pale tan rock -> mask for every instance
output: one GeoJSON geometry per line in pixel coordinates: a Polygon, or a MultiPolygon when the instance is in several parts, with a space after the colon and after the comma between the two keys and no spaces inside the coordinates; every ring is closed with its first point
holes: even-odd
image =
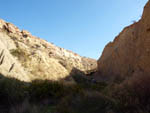
{"type": "Polygon", "coordinates": [[[19,79],[19,80],[29,82],[30,80],[29,76],[26,75],[28,74],[30,74],[23,69],[25,68],[22,68],[21,63],[17,60],[16,59],[16,58],[11,55],[9,49],[14,49],[15,47],[15,45],[13,41],[8,36],[1,33],[0,32],[0,37],[1,37],[5,38],[5,40],[1,40],[1,38],[0,39],[0,62],[3,62],[1,63],[0,64],[0,73],[6,76],[7,77],[13,77],[19,79]],[[10,69],[13,65],[13,68],[10,72],[10,69]]]}
{"type": "Polygon", "coordinates": [[[0,19],[0,29],[1,29],[5,28],[3,27],[6,26],[6,24],[4,20],[0,19]]]}
{"type": "Polygon", "coordinates": [[[22,30],[21,32],[24,37],[28,37],[31,36],[30,32],[26,31],[27,30],[22,30]]]}
{"type": "Polygon", "coordinates": [[[98,61],[98,75],[102,77],[104,79],[114,79],[114,77],[126,78],[135,74],[136,73],[142,72],[145,73],[145,72],[150,74],[150,29],[150,2],[149,0],[144,9],[143,15],[140,21],[135,23],[132,25],[125,28],[114,40],[114,41],[109,43],[105,48],[102,54],[102,55],[98,61]]]}
{"type": "Polygon", "coordinates": [[[7,23],[7,25],[6,29],[11,33],[19,33],[20,31],[17,27],[10,23],[7,23]]]}
{"type": "MultiPolygon", "coordinates": [[[[96,69],[97,65],[97,64],[96,60],[88,58],[81,57],[81,56],[77,54],[62,48],[58,47],[53,44],[39,38],[31,35],[28,31],[24,30],[20,31],[17,27],[10,23],[6,23],[5,21],[1,20],[0,23],[0,53],[4,50],[6,51],[5,56],[6,54],[5,62],[3,62],[0,66],[0,71],[3,75],[16,78],[20,80],[27,81],[31,81],[36,79],[40,79],[45,80],[45,79],[52,80],[60,80],[64,79],[69,76],[71,76],[74,74],[72,70],[79,70],[86,74],[90,72],[95,69],[96,69]]],[[[0,60],[1,61],[2,57],[0,60]]]]}

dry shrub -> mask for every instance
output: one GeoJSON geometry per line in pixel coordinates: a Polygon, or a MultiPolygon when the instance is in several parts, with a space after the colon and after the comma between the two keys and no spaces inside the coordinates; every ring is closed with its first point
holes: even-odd
{"type": "Polygon", "coordinates": [[[64,89],[64,85],[61,83],[53,81],[46,80],[44,81],[40,80],[37,80],[33,81],[29,87],[29,91],[30,97],[32,100],[36,99],[34,100],[39,100],[45,98],[52,98],[54,99],[59,98],[63,96],[65,92],[64,89]]]}
{"type": "Polygon", "coordinates": [[[140,74],[136,75],[132,76],[133,77],[125,81],[119,85],[116,85],[114,88],[114,92],[113,90],[112,97],[113,97],[117,100],[120,106],[122,112],[123,110],[126,113],[139,113],[144,112],[142,113],[150,112],[150,75],[146,74],[140,74]]]}
{"type": "Polygon", "coordinates": [[[77,93],[73,95],[69,95],[63,98],[61,102],[59,103],[57,107],[57,111],[60,113],[115,113],[116,109],[116,105],[114,101],[109,98],[106,97],[97,92],[90,92],[86,91],[83,93],[77,93]]]}
{"type": "Polygon", "coordinates": [[[30,57],[30,55],[26,52],[28,51],[18,48],[16,49],[14,49],[10,50],[10,53],[14,56],[18,58],[18,60],[22,61],[23,63],[23,61],[26,62],[31,60],[30,57]]]}
{"type": "Polygon", "coordinates": [[[26,100],[22,103],[17,105],[12,106],[9,112],[10,113],[40,113],[38,111],[40,110],[38,106],[32,105],[30,104],[28,100],[26,100]]]}
{"type": "MultiPolygon", "coordinates": [[[[55,108],[51,106],[47,105],[43,106],[42,104],[37,104],[29,102],[28,99],[25,99],[22,103],[15,105],[14,105],[10,108],[9,112],[6,113],[55,113],[55,108]]],[[[5,113],[4,111],[3,113],[5,113]]]]}
{"type": "Polygon", "coordinates": [[[8,78],[2,77],[4,76],[0,74],[1,78],[0,79],[0,97],[1,101],[0,104],[3,104],[1,103],[9,105],[12,104],[17,103],[23,100],[26,95],[25,86],[25,84],[21,82],[20,82],[17,80],[12,78],[8,78]]]}

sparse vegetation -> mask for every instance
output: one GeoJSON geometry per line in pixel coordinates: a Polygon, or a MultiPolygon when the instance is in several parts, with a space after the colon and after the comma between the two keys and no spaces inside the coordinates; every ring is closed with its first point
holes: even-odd
{"type": "MultiPolygon", "coordinates": [[[[4,106],[4,104],[9,111],[9,112],[14,113],[27,113],[25,112],[32,113],[51,113],[53,110],[53,113],[57,113],[59,110],[64,109],[65,106],[69,106],[68,107],[66,110],[70,110],[69,112],[75,113],[71,111],[74,109],[75,109],[72,104],[73,104],[72,102],[75,101],[77,103],[73,103],[77,105],[82,105],[82,106],[84,110],[86,109],[84,103],[87,104],[88,100],[85,99],[88,99],[90,96],[92,102],[91,104],[96,107],[92,110],[96,110],[97,109],[96,106],[95,106],[98,102],[99,101],[99,103],[105,104],[107,105],[107,101],[103,103],[103,102],[99,100],[101,99],[104,97],[98,93],[94,93],[87,94],[89,93],[88,89],[85,89],[83,85],[78,84],[66,85],[62,83],[58,82],[51,81],[45,80],[47,81],[38,80],[34,81],[31,83],[27,83],[21,82],[15,79],[11,78],[6,78],[2,75],[1,74],[0,83],[0,96],[1,100],[0,105],[4,106]],[[70,109],[69,107],[70,103],[70,99],[72,99],[71,105],[73,107],[70,109]],[[81,102],[80,100],[78,104],[78,101],[76,100],[80,99],[81,97],[81,102]],[[96,98],[93,94],[96,94],[97,96],[96,98]],[[93,98],[95,101],[96,102],[92,101],[93,98]],[[98,101],[97,99],[98,97],[99,99],[98,101]],[[83,101],[82,99],[83,97],[83,101]],[[44,103],[44,107],[43,105],[44,103]]],[[[60,113],[64,113],[63,110],[61,111],[63,112],[58,112],[60,113]]],[[[81,108],[76,108],[79,109],[81,108]]]]}
{"type": "MultiPolygon", "coordinates": [[[[1,39],[0,62],[0,113],[150,113],[150,64],[149,36],[150,30],[149,24],[150,16],[148,15],[150,11],[150,0],[146,6],[145,6],[142,18],[137,22],[134,20],[132,21],[133,25],[127,27],[111,42],[106,46],[99,60],[97,61],[93,59],[82,57],[75,53],[56,46],[51,43],[46,42],[32,35],[28,32],[24,30],[20,31],[17,27],[0,19],[0,35],[1,39]],[[9,75],[13,77],[13,73],[15,77],[26,81],[35,80],[30,82],[24,82],[13,78],[9,78],[9,75]],[[13,57],[8,53],[9,48],[13,48],[16,47],[16,49],[9,50],[13,57]],[[61,80],[59,81],[55,81],[45,80],[45,78],[56,80],[61,80]],[[24,75],[19,76],[19,72],[24,75]],[[95,74],[100,75],[99,78],[95,74]],[[5,76],[1,73],[7,74],[5,76]],[[100,79],[98,81],[94,78],[100,79]],[[21,62],[22,66],[19,66],[21,62]]],[[[93,45],[92,41],[89,47],[93,45]]]]}
{"type": "Polygon", "coordinates": [[[94,80],[92,79],[94,78],[87,78],[87,77],[82,75],[81,73],[81,75],[77,74],[78,75],[74,75],[73,78],[78,85],[84,89],[92,90],[101,91],[107,86],[107,83],[103,82],[97,82],[94,80]]]}
{"type": "Polygon", "coordinates": [[[76,83],[77,84],[72,84],[68,85],[61,83],[63,82],[59,82],[44,80],[46,81],[40,80],[36,80],[31,83],[27,83],[11,78],[5,78],[1,73],[0,78],[0,100],[1,98],[0,107],[4,106],[5,110],[1,109],[0,108],[0,112],[7,113],[94,113],[149,113],[150,109],[150,104],[149,106],[150,98],[150,91],[149,84],[150,76],[146,75],[140,76],[134,76],[128,80],[126,80],[120,83],[107,84],[105,83],[94,83],[85,77],[80,75],[75,76],[73,77],[76,83]]]}
{"type": "Polygon", "coordinates": [[[26,61],[26,60],[30,59],[28,54],[23,50],[19,48],[15,49],[10,50],[11,54],[15,56],[20,60],[26,61]]]}
{"type": "Polygon", "coordinates": [[[10,52],[13,56],[17,57],[20,62],[21,60],[22,65],[26,67],[27,60],[28,61],[32,60],[31,59],[30,56],[26,51],[19,48],[15,49],[10,50],[10,52]]]}
{"type": "Polygon", "coordinates": [[[126,112],[129,113],[149,113],[150,111],[150,86],[149,88],[150,82],[149,83],[150,79],[150,76],[147,74],[141,74],[143,75],[138,75],[134,76],[128,80],[125,81],[119,85],[117,85],[113,88],[114,90],[112,91],[111,89],[112,93],[112,97],[119,102],[120,106],[120,109],[126,113],[126,112]]]}
{"type": "Polygon", "coordinates": [[[57,109],[59,113],[108,113],[112,112],[110,113],[115,113],[115,111],[117,111],[115,102],[112,100],[102,95],[98,92],[93,92],[85,91],[82,93],[76,93],[73,95],[68,95],[67,97],[63,98],[61,102],[58,104],[57,109]]]}

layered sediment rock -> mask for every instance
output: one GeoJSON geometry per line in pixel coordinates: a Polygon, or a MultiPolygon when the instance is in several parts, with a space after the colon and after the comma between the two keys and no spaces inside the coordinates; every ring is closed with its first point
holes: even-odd
{"type": "Polygon", "coordinates": [[[79,70],[85,73],[85,74],[89,72],[91,71],[89,70],[95,70],[97,63],[96,65],[96,60],[88,58],[82,57],[81,56],[77,54],[62,48],[55,46],[55,45],[44,40],[31,35],[28,31],[24,30],[20,31],[17,27],[10,23],[5,22],[4,20],[0,20],[0,52],[1,56],[0,58],[0,62],[2,62],[0,66],[0,73],[6,76],[10,77],[14,77],[20,80],[27,81],[31,81],[37,79],[59,80],[68,77],[66,76],[71,76],[70,73],[73,74],[71,71],[74,69],[79,70]]]}
{"type": "Polygon", "coordinates": [[[117,77],[125,78],[139,73],[149,73],[150,75],[150,1],[148,1],[148,2],[144,8],[144,11],[141,19],[130,26],[126,27],[114,40],[115,41],[111,42],[107,45],[106,46],[102,54],[102,55],[98,61],[98,74],[101,75],[101,78],[109,80],[111,79],[111,80],[117,77]]]}

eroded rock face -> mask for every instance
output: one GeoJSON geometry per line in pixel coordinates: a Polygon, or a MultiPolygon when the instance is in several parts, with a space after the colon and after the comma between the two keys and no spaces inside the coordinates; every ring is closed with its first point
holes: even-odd
{"type": "Polygon", "coordinates": [[[122,77],[122,78],[134,75],[134,74],[143,73],[149,73],[150,75],[150,1],[148,1],[148,2],[144,8],[144,11],[141,20],[128,27],[125,28],[114,40],[114,41],[109,43],[105,48],[102,54],[102,55],[98,61],[98,74],[104,79],[111,80],[109,79],[114,79],[114,77],[122,77]]]}
{"type": "Polygon", "coordinates": [[[14,77],[20,80],[27,81],[31,81],[36,79],[40,79],[57,80],[63,79],[70,75],[70,73],[73,74],[72,71],[74,69],[79,70],[85,73],[86,74],[92,70],[95,70],[97,66],[96,60],[88,58],[82,57],[77,54],[62,48],[58,47],[53,44],[41,39],[31,35],[28,31],[24,30],[20,31],[17,27],[10,23],[5,22],[4,20],[0,20],[0,54],[3,54],[0,58],[0,73],[6,76],[10,77],[14,77]]]}

